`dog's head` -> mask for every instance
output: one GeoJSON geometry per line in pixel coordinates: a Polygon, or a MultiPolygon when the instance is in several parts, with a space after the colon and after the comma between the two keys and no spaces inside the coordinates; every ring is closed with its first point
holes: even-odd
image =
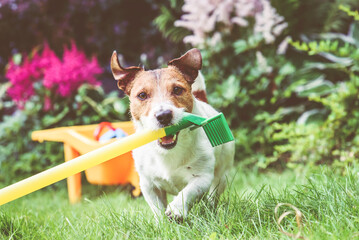
{"type": "MultiPolygon", "coordinates": [[[[182,117],[183,111],[192,112],[194,99],[192,94],[191,87],[195,80],[202,65],[202,59],[199,49],[191,49],[182,56],[173,60],[168,63],[168,67],[160,69],[146,71],[142,68],[138,67],[132,67],[124,68],[119,64],[117,53],[114,52],[111,59],[111,69],[114,77],[117,81],[118,87],[128,95],[130,100],[130,109],[133,120],[138,127],[148,129],[157,129],[178,123],[182,117]]],[[[170,149],[176,146],[178,134],[161,138],[158,142],[161,147],[165,149],[170,149]]]]}

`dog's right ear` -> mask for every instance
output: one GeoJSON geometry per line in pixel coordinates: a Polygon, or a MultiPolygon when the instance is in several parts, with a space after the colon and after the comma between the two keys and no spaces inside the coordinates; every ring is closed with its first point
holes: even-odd
{"type": "Polygon", "coordinates": [[[133,67],[123,68],[120,64],[118,58],[117,52],[115,51],[114,51],[111,58],[111,67],[112,73],[116,81],[117,79],[117,84],[119,88],[120,89],[124,91],[128,96],[129,92],[129,89],[126,89],[129,83],[133,81],[137,73],[138,73],[143,70],[142,68],[138,67],[133,67]]]}

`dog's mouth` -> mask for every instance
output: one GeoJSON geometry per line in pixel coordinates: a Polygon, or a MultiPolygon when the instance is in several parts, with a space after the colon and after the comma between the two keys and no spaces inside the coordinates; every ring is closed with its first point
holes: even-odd
{"type": "Polygon", "coordinates": [[[159,139],[158,138],[158,143],[162,148],[167,149],[171,149],[175,147],[177,143],[179,132],[173,135],[166,136],[159,139]]]}

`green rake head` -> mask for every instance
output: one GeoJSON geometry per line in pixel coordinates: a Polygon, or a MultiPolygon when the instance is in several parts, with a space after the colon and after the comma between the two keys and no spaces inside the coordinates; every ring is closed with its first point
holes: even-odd
{"type": "Polygon", "coordinates": [[[203,127],[204,130],[213,148],[214,147],[223,144],[230,141],[235,140],[230,130],[223,113],[219,113],[219,114],[213,117],[209,118],[204,118],[193,114],[185,113],[184,117],[178,124],[165,128],[166,136],[172,135],[185,128],[190,127],[190,130],[193,130],[199,127],[203,127]]]}

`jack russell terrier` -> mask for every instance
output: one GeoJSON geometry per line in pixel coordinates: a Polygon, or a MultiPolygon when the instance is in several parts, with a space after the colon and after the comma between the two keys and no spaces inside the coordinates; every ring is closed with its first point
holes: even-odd
{"type": "MultiPolygon", "coordinates": [[[[226,188],[227,174],[233,163],[234,153],[234,141],[213,148],[202,128],[191,131],[187,128],[172,136],[167,136],[133,150],[133,155],[135,162],[135,166],[140,178],[140,187],[146,201],[154,213],[157,221],[164,211],[168,218],[181,221],[186,217],[192,204],[207,192],[218,197],[226,188]],[[167,203],[167,193],[175,196],[172,202],[167,203]]],[[[128,95],[130,100],[130,109],[132,120],[137,131],[144,129],[158,129],[178,123],[181,119],[184,111],[208,118],[219,113],[207,103],[204,80],[199,71],[202,66],[202,58],[199,49],[191,49],[182,56],[169,62],[168,67],[154,70],[145,70],[139,67],[131,67],[125,68],[120,65],[116,51],[112,54],[111,63],[111,69],[114,77],[117,81],[118,87],[128,95]]]]}

